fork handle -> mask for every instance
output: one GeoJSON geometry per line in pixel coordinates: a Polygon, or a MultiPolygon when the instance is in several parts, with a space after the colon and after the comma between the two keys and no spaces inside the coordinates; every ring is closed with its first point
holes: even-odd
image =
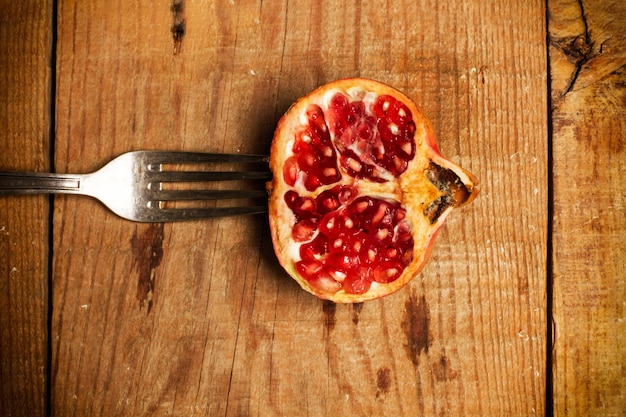
{"type": "Polygon", "coordinates": [[[80,192],[81,177],[77,175],[73,175],[50,173],[20,172],[6,172],[0,171],[0,194],[37,194],[76,193],[80,192]]]}

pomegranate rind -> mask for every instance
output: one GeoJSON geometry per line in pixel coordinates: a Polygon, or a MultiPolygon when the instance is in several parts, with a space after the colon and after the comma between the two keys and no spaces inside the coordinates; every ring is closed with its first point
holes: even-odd
{"type": "MultiPolygon", "coordinates": [[[[425,208],[443,194],[425,175],[431,161],[444,168],[453,171],[463,183],[470,194],[463,205],[472,200],[478,192],[478,181],[473,175],[440,155],[433,129],[430,123],[410,98],[401,92],[383,83],[363,78],[352,78],[338,80],[320,87],[295,102],[278,122],[270,150],[270,168],[274,175],[269,187],[269,223],[274,249],[280,264],[303,289],[319,297],[339,303],[355,303],[380,298],[395,292],[404,286],[420,272],[427,260],[432,249],[436,234],[453,208],[448,206],[433,222],[424,215],[425,208]],[[375,183],[350,177],[344,174],[339,183],[358,186],[360,195],[370,195],[381,198],[389,198],[400,201],[411,224],[414,243],[412,260],[397,279],[388,283],[372,282],[370,289],[360,294],[352,294],[332,286],[313,286],[296,271],[295,262],[299,257],[298,246],[294,241],[292,232],[296,217],[283,200],[285,193],[295,188],[285,182],[283,174],[284,163],[292,155],[291,148],[295,131],[302,125],[302,116],[310,104],[314,103],[327,111],[329,98],[335,91],[356,95],[371,94],[378,95],[390,95],[405,104],[411,112],[416,126],[414,137],[416,149],[415,157],[409,161],[406,171],[392,182],[375,183]]],[[[297,190],[307,196],[307,190],[297,190]]]]}

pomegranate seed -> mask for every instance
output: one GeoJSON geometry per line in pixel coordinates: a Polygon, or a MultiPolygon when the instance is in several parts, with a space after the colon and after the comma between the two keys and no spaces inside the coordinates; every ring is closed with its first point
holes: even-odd
{"type": "Polygon", "coordinates": [[[371,219],[371,223],[372,225],[376,225],[382,221],[387,211],[387,207],[381,202],[378,206],[375,213],[373,215],[371,219]]]}
{"type": "Polygon", "coordinates": [[[346,163],[347,165],[352,171],[357,172],[361,171],[362,167],[362,164],[357,160],[353,158],[347,158],[346,163]]]}
{"type": "Polygon", "coordinates": [[[352,270],[358,266],[359,262],[358,256],[350,253],[336,252],[332,252],[325,258],[325,264],[329,269],[341,271],[347,273],[352,270]]]}
{"type": "Polygon", "coordinates": [[[364,293],[370,289],[371,285],[371,278],[368,276],[372,274],[367,274],[367,276],[352,276],[343,281],[343,289],[347,292],[353,294],[360,294],[364,293]]]}
{"type": "Polygon", "coordinates": [[[348,102],[347,97],[340,93],[336,93],[331,100],[331,107],[335,109],[341,109],[347,106],[348,102]]]}
{"type": "Polygon", "coordinates": [[[330,168],[325,168],[323,171],[324,176],[328,178],[329,177],[335,177],[333,176],[337,175],[337,169],[332,167],[328,167],[330,168]]]}
{"type": "Polygon", "coordinates": [[[375,236],[379,241],[383,241],[387,239],[390,235],[390,234],[389,230],[385,228],[382,228],[377,231],[375,236]]]}
{"type": "Polygon", "coordinates": [[[355,189],[350,187],[341,187],[341,188],[337,194],[338,197],[341,204],[345,204],[349,202],[350,199],[358,193],[359,192],[355,189]]]}
{"type": "Polygon", "coordinates": [[[315,202],[312,198],[308,197],[305,197],[301,198],[300,203],[298,209],[302,211],[313,211],[315,208],[315,202]]]}
{"type": "Polygon", "coordinates": [[[299,161],[302,166],[307,167],[312,167],[317,163],[317,159],[316,156],[310,153],[301,153],[300,155],[302,156],[299,161]]]}
{"type": "Polygon", "coordinates": [[[371,205],[371,200],[367,199],[362,199],[355,204],[353,205],[354,209],[357,213],[364,213],[371,205]]]}
{"type": "Polygon", "coordinates": [[[307,219],[302,220],[295,224],[292,230],[292,236],[296,242],[301,242],[309,240],[315,233],[317,226],[311,221],[307,219]]]}
{"type": "Polygon", "coordinates": [[[316,175],[312,174],[308,174],[306,177],[304,184],[306,189],[309,191],[313,191],[315,190],[322,184],[320,180],[316,175]]]}
{"type": "Polygon", "coordinates": [[[297,157],[293,156],[287,159],[283,167],[283,177],[286,183],[291,186],[294,186],[296,182],[299,169],[297,161],[297,157]]]}
{"type": "Polygon", "coordinates": [[[408,156],[412,156],[413,152],[413,144],[410,142],[405,142],[400,145],[400,149],[404,152],[404,154],[408,156]]]}
{"type": "Polygon", "coordinates": [[[363,140],[369,142],[371,142],[374,136],[374,132],[372,128],[369,124],[364,124],[359,127],[358,133],[358,137],[363,140]]]}
{"type": "Polygon", "coordinates": [[[312,259],[297,261],[295,265],[298,272],[306,278],[314,277],[318,272],[322,270],[323,265],[320,261],[312,259]]]}
{"type": "Polygon", "coordinates": [[[333,212],[323,219],[320,227],[320,231],[325,234],[328,235],[332,234],[335,228],[336,217],[336,213],[333,212]]]}
{"type": "Polygon", "coordinates": [[[342,283],[345,279],[347,276],[348,275],[344,272],[340,271],[336,270],[338,271],[331,271],[330,274],[337,282],[342,283]]]}
{"type": "Polygon", "coordinates": [[[328,249],[328,238],[323,234],[319,233],[311,242],[305,243],[300,246],[300,255],[303,260],[309,260],[313,259],[315,260],[319,260],[323,258],[323,254],[327,253],[328,249]]]}
{"type": "Polygon", "coordinates": [[[390,102],[386,100],[382,103],[382,105],[381,107],[384,112],[387,112],[389,110],[390,106],[390,102]]]}
{"type": "Polygon", "coordinates": [[[336,196],[332,195],[325,195],[323,194],[317,197],[318,203],[318,209],[323,213],[327,213],[336,210],[340,204],[336,196]]]}
{"type": "Polygon", "coordinates": [[[403,266],[397,263],[391,262],[380,264],[379,268],[375,269],[373,273],[373,278],[376,282],[383,283],[387,283],[391,282],[395,280],[400,276],[401,272],[404,268],[403,266]]]}
{"type": "Polygon", "coordinates": [[[405,171],[408,164],[406,160],[402,159],[401,159],[397,157],[393,159],[395,171],[396,172],[400,173],[405,171]]]}
{"type": "Polygon", "coordinates": [[[284,199],[286,203],[289,208],[293,209],[295,204],[299,197],[297,193],[292,190],[290,190],[285,193],[284,198],[284,199]]]}
{"type": "Polygon", "coordinates": [[[322,293],[333,294],[340,290],[342,286],[342,284],[338,282],[329,275],[324,273],[309,279],[310,284],[314,287],[318,289],[322,293]]]}

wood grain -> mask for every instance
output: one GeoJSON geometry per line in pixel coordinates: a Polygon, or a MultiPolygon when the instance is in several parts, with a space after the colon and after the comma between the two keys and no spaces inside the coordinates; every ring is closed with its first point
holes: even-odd
{"type": "Polygon", "coordinates": [[[60,197],[54,211],[52,407],[60,415],[416,415],[540,415],[544,412],[546,300],[545,296],[547,209],[547,107],[544,5],[518,1],[503,7],[474,2],[258,2],[178,2],[173,3],[64,1],[59,4],[56,164],[59,170],[91,170],[115,154],[135,147],[238,152],[267,152],[276,120],[294,100],[320,84],[341,77],[363,75],[392,84],[414,98],[434,122],[444,154],[479,175],[483,194],[469,207],[455,214],[441,233],[430,265],[404,291],[386,299],[354,306],[327,304],[301,291],[277,265],[263,216],[169,225],[138,225],[116,219],[92,200],[60,197]]]}
{"type": "Polygon", "coordinates": [[[581,2],[564,0],[549,2],[551,78],[552,82],[554,175],[553,302],[554,329],[553,366],[555,415],[583,415],[616,416],[626,414],[626,349],[626,330],[624,322],[626,313],[626,144],[626,7],[623,2],[581,2]]]}
{"type": "MultiPolygon", "coordinates": [[[[48,295],[49,204],[47,197],[0,197],[0,414],[7,416],[44,416],[46,402],[48,295]]],[[[51,73],[50,65],[52,24],[52,1],[0,1],[0,132],[0,169],[17,169],[42,171],[49,170],[51,73]]]]}

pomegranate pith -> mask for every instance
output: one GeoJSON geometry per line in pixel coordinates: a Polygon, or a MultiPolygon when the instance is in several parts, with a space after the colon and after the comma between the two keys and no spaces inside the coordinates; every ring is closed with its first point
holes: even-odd
{"type": "Polygon", "coordinates": [[[279,121],[272,144],[270,156],[270,167],[274,175],[270,188],[269,210],[271,233],[276,254],[282,266],[306,290],[322,298],[338,302],[359,302],[381,297],[398,290],[421,270],[432,247],[434,237],[452,208],[461,206],[472,200],[478,192],[477,181],[474,176],[440,156],[430,124],[409,98],[389,86],[372,80],[356,78],[339,80],[321,87],[297,101],[279,121]]]}

